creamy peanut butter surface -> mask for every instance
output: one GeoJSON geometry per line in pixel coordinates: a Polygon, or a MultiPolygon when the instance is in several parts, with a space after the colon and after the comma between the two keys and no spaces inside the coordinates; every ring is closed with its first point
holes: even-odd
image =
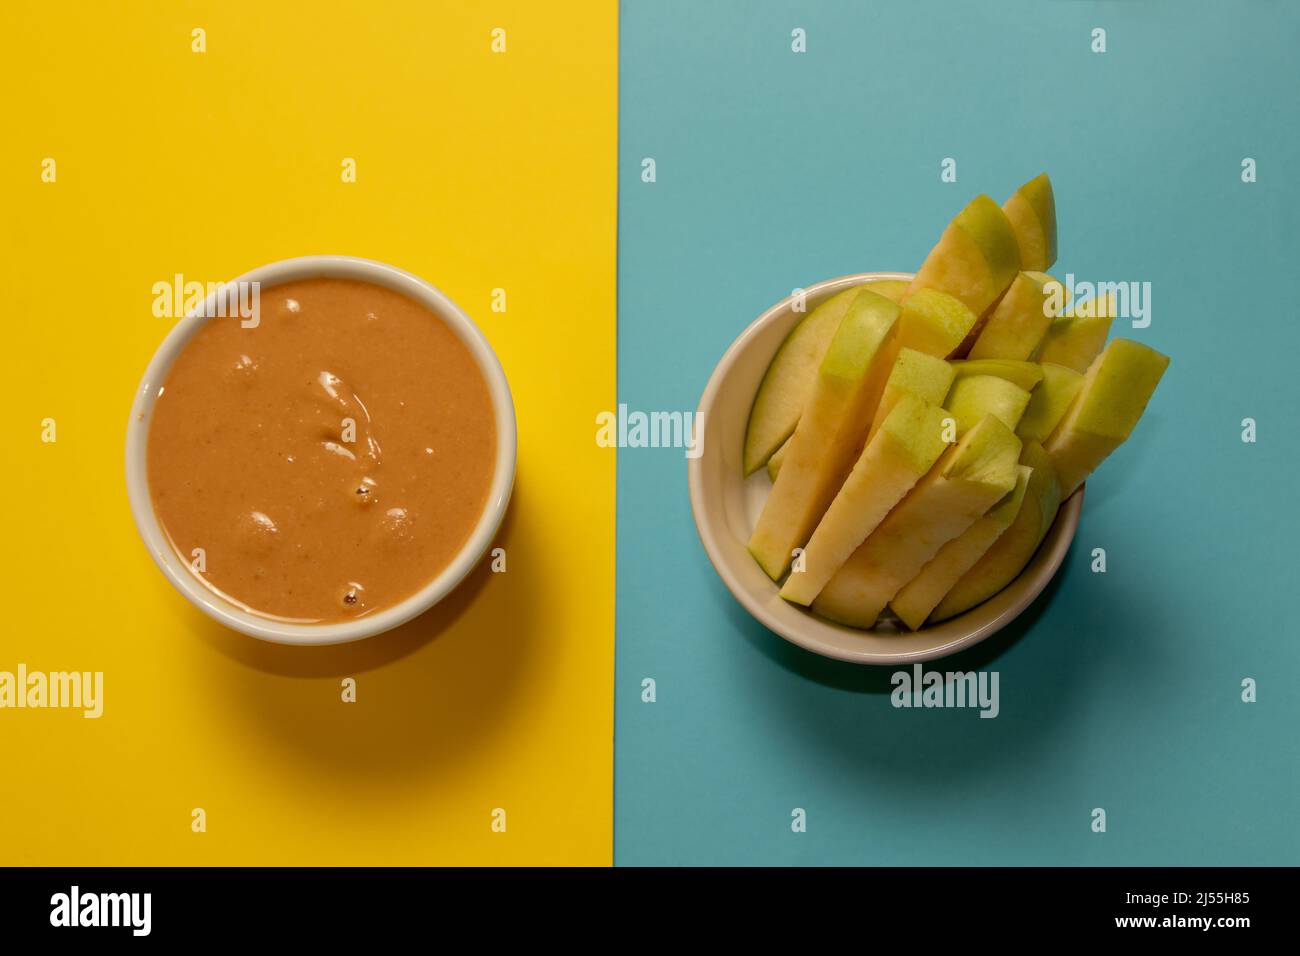
{"type": "Polygon", "coordinates": [[[460,550],[484,509],[494,467],[496,433],[488,386],[468,348],[442,320],[418,303],[384,287],[351,280],[321,278],[262,288],[260,322],[249,329],[236,318],[211,318],[178,355],[156,403],[148,437],[148,478],[155,512],[178,553],[207,584],[246,609],[269,617],[321,623],[350,619],[398,603],[432,580],[460,550]]]}

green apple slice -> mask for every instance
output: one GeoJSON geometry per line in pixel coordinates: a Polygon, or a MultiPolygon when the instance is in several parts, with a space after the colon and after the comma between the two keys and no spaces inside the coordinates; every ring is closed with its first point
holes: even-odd
{"type": "Polygon", "coordinates": [[[1030,400],[1030,393],[1004,378],[992,375],[962,375],[955,379],[945,403],[956,424],[956,434],[959,439],[966,434],[987,415],[994,414],[1009,430],[1015,430],[1030,400]]]}
{"type": "Polygon", "coordinates": [[[901,348],[892,367],[868,434],[869,439],[904,396],[913,395],[933,405],[940,405],[950,389],[954,374],[951,365],[942,359],[910,348],[901,348]]]}
{"type": "Polygon", "coordinates": [[[1104,299],[1089,299],[1071,306],[1068,315],[1054,319],[1038,349],[1036,360],[1041,363],[1051,363],[1071,368],[1083,374],[1103,349],[1116,312],[1116,301],[1112,295],[1104,299]]]}
{"type": "MultiPolygon", "coordinates": [[[[941,404],[951,385],[954,374],[952,367],[941,359],[904,347],[899,352],[892,367],[868,433],[869,439],[903,396],[912,394],[934,405],[941,404]]],[[[789,444],[788,440],[768,461],[767,469],[774,482],[783,463],[789,444]]]]}
{"type": "Polygon", "coordinates": [[[934,289],[924,288],[911,293],[902,305],[900,319],[899,348],[908,348],[941,358],[947,358],[955,352],[976,324],[978,316],[956,297],[934,289]]]}
{"type": "Polygon", "coordinates": [[[812,389],[818,367],[842,318],[863,287],[856,287],[839,293],[822,303],[797,324],[785,340],[770,363],[758,390],[750,415],[744,447],[743,468],[746,476],[756,471],[792,434],[812,389]]]}
{"type": "Polygon", "coordinates": [[[977,317],[983,315],[1009,285],[1021,267],[1018,243],[1012,224],[1001,208],[986,195],[979,195],[963,208],[951,222],[916,274],[907,295],[903,300],[904,304],[921,289],[934,289],[959,298],[977,317]]]}
{"type": "Polygon", "coordinates": [[[1130,436],[1170,362],[1168,357],[1142,344],[1126,339],[1112,340],[1088,369],[1075,400],[1044,445],[1060,480],[1063,496],[1068,497],[1102,461],[1130,436]]]}
{"type": "Polygon", "coordinates": [[[960,535],[1015,486],[1017,460],[1022,442],[996,417],[989,415],[942,455],[933,468],[889,514],[828,582],[811,606],[818,615],[853,627],[871,628],[886,605],[908,581],[915,577],[945,543],[960,535]]]}
{"type": "Polygon", "coordinates": [[[1055,316],[1052,289],[1058,290],[1055,297],[1060,298],[1062,287],[1059,282],[1044,273],[1023,271],[1019,273],[995,307],[967,353],[969,359],[996,359],[1027,360],[1033,355],[1047,333],[1055,316]]]}
{"type": "Polygon", "coordinates": [[[1021,506],[1011,526],[998,537],[976,564],[961,577],[929,616],[932,623],[948,619],[981,603],[1000,591],[1018,576],[1033,556],[1055,519],[1062,497],[1059,483],[1046,453],[1038,443],[1026,442],[1019,461],[1032,469],[1021,506]]]}
{"type": "Polygon", "coordinates": [[[1033,390],[1029,403],[1017,427],[1017,434],[1025,441],[1044,442],[1056,427],[1077,394],[1083,381],[1083,375],[1075,370],[1051,363],[1044,363],[1039,366],[1043,376],[1041,384],[1033,390]]]}
{"type": "Polygon", "coordinates": [[[1023,361],[995,359],[984,359],[980,360],[959,360],[950,363],[956,378],[984,375],[992,375],[1007,380],[1027,391],[1033,391],[1043,379],[1043,371],[1038,363],[1023,361]]]}
{"type": "Polygon", "coordinates": [[[859,453],[892,364],[899,311],[898,304],[864,289],[849,305],[818,368],[812,392],[799,420],[783,464],[748,545],[751,552],[773,580],[780,580],[791,563],[793,549],[806,543],[859,453]]]}
{"type": "Polygon", "coordinates": [[[945,544],[914,579],[902,588],[890,603],[890,607],[910,630],[920,630],[928,616],[962,576],[974,566],[1000,536],[1011,526],[1021,507],[1032,471],[1028,466],[1019,465],[1016,485],[1012,491],[970,526],[964,533],[945,544]]]}
{"type": "Polygon", "coordinates": [[[1004,204],[1002,208],[1011,224],[1016,238],[1022,269],[1033,271],[1046,271],[1055,263],[1057,255],[1057,223],[1053,189],[1048,175],[1043,173],[1021,186],[1004,204]]]}
{"type": "Polygon", "coordinates": [[[904,394],[868,441],[862,453],[803,550],[802,561],[795,564],[780,593],[787,601],[808,606],[838,569],[912,487],[933,466],[948,444],[943,438],[945,410],[910,394],[904,394]]]}

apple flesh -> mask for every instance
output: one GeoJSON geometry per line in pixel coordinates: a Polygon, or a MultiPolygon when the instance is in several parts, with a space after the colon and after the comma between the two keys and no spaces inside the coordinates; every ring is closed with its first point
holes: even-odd
{"type": "Polygon", "coordinates": [[[1044,363],[1039,366],[1043,376],[1042,382],[1032,391],[1030,400],[1017,428],[1017,434],[1025,441],[1044,442],[1056,427],[1077,394],[1083,382],[1083,375],[1072,369],[1051,363],[1044,363]]]}
{"type": "Polygon", "coordinates": [[[1076,397],[1044,446],[1059,477],[1063,496],[1068,497],[1104,459],[1129,437],[1148,404],[1170,361],[1168,357],[1142,344],[1126,339],[1112,341],[1088,369],[1076,397]]]}
{"type": "Polygon", "coordinates": [[[791,563],[793,549],[804,544],[821,518],[860,451],[891,366],[898,326],[899,305],[864,289],[850,303],[817,370],[814,386],[796,428],[786,458],[749,542],[750,551],[772,580],[780,580],[791,563]]]}
{"type": "Polygon", "coordinates": [[[904,394],[871,438],[803,550],[802,561],[796,563],[780,593],[787,601],[808,606],[836,571],[948,448],[943,436],[946,411],[913,395],[904,394]]]}
{"type": "Polygon", "coordinates": [[[1015,487],[1020,441],[996,416],[987,416],[943,456],[865,540],[823,588],[811,607],[821,616],[853,627],[871,628],[886,605],[908,581],[915,577],[945,543],[965,532],[987,510],[1015,487]]]}
{"type": "Polygon", "coordinates": [[[951,222],[916,274],[902,303],[907,302],[922,289],[932,289],[957,297],[978,317],[984,314],[1008,286],[1021,268],[1018,242],[1011,222],[1002,209],[986,195],[980,195],[963,208],[951,222]]]}
{"type": "Polygon", "coordinates": [[[987,415],[994,415],[1010,430],[1015,431],[1030,400],[1030,393],[1004,378],[990,375],[957,376],[945,404],[956,424],[956,434],[959,439],[969,432],[987,415]]]}
{"type": "Polygon", "coordinates": [[[1005,203],[1002,208],[1012,226],[1017,243],[1022,269],[1041,272],[1050,268],[1057,259],[1057,223],[1053,189],[1048,175],[1043,173],[1019,187],[1005,203]]]}
{"type": "Polygon", "coordinates": [[[1017,480],[1014,489],[970,526],[964,533],[945,544],[919,574],[901,590],[890,603],[892,610],[910,630],[920,630],[928,616],[962,576],[974,566],[1000,536],[1010,527],[1022,505],[1032,471],[1028,466],[1020,465],[1017,469],[1017,480]]]}
{"type": "Polygon", "coordinates": [[[1090,299],[1072,306],[1072,315],[1054,319],[1042,341],[1035,357],[1039,363],[1051,363],[1071,368],[1083,374],[1103,349],[1116,311],[1115,297],[1108,296],[1105,300],[1090,299]]]}
{"type": "Polygon", "coordinates": [[[1054,521],[1062,499],[1060,485],[1046,452],[1037,443],[1026,442],[1019,461],[1032,469],[1020,508],[1010,527],[999,536],[974,566],[961,577],[929,616],[930,622],[939,622],[964,612],[993,596],[1018,576],[1033,556],[1054,521]]]}
{"type": "Polygon", "coordinates": [[[748,423],[743,456],[744,474],[748,475],[760,468],[793,433],[813,386],[818,368],[842,319],[862,288],[858,287],[838,293],[818,306],[796,325],[780,347],[767,370],[755,398],[748,423]]]}
{"type": "Polygon", "coordinates": [[[908,348],[940,358],[946,358],[954,354],[976,323],[979,317],[958,298],[940,291],[926,288],[911,293],[902,305],[899,339],[900,348],[908,348]]]}
{"type": "Polygon", "coordinates": [[[871,291],[895,302],[900,302],[910,284],[907,280],[881,280],[871,281],[866,287],[871,291]]]}
{"type": "Polygon", "coordinates": [[[1041,366],[1035,362],[995,359],[954,361],[950,363],[956,378],[981,375],[992,375],[1007,380],[1027,391],[1033,391],[1044,378],[1041,366]]]}
{"type": "Polygon", "coordinates": [[[1060,287],[1060,283],[1044,273],[1022,271],[1016,277],[995,307],[966,354],[969,359],[996,359],[1027,360],[1033,355],[1047,333],[1055,316],[1051,289],[1060,287]]]}
{"type": "Polygon", "coordinates": [[[900,400],[907,395],[913,395],[933,405],[941,405],[950,388],[954,377],[952,366],[944,360],[910,348],[901,348],[887,380],[869,432],[869,437],[878,429],[900,400]]]}
{"type": "Polygon", "coordinates": [[[775,482],[788,450],[791,441],[789,438],[772,456],[767,463],[767,469],[770,479],[775,482]]]}

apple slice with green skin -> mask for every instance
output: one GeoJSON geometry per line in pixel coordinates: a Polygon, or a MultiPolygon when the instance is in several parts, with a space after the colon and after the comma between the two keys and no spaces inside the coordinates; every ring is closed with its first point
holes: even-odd
{"type": "Polygon", "coordinates": [[[1039,366],[1043,375],[1042,381],[1033,391],[1028,405],[1016,430],[1023,441],[1044,442],[1058,424],[1077,394],[1083,381],[1083,375],[1075,370],[1051,363],[1044,363],[1039,366]]]}
{"type": "Polygon", "coordinates": [[[932,405],[940,405],[950,389],[954,376],[952,366],[942,359],[910,348],[901,348],[892,367],[868,434],[869,439],[904,396],[913,395],[932,405]]]}
{"type": "Polygon", "coordinates": [[[1059,282],[1042,272],[1027,272],[1021,271],[999,301],[966,354],[969,359],[994,359],[1027,360],[1033,355],[1045,336],[1055,316],[1053,289],[1063,289],[1059,282]]]}
{"type": "Polygon", "coordinates": [[[1054,319],[1042,341],[1035,358],[1039,363],[1051,363],[1071,368],[1083,374],[1103,349],[1116,311],[1115,297],[1108,297],[1104,300],[1090,299],[1073,305],[1064,316],[1054,319]]]}
{"type": "Polygon", "coordinates": [[[828,582],[811,606],[816,613],[831,620],[858,628],[871,628],[886,605],[930,561],[944,544],[960,535],[1015,486],[1021,442],[1003,423],[990,414],[945,454],[888,515],[828,582]]]}
{"type": "Polygon", "coordinates": [[[797,324],[778,350],[767,370],[757,393],[748,423],[743,458],[744,474],[748,475],[759,469],[793,432],[811,391],[818,367],[842,318],[864,287],[856,287],[839,293],[822,303],[797,324]]]}
{"type": "Polygon", "coordinates": [[[1053,189],[1048,175],[1043,173],[1021,186],[1004,204],[1002,208],[1012,226],[1017,242],[1022,269],[1041,272],[1047,270],[1055,263],[1057,255],[1057,223],[1053,189]]]}
{"type": "Polygon", "coordinates": [[[1028,466],[1020,465],[1017,469],[1017,480],[1014,489],[970,526],[964,533],[945,544],[915,578],[901,589],[889,606],[910,630],[920,630],[928,616],[962,576],[974,566],[1000,536],[1011,526],[1021,507],[1032,471],[1028,466]]]}
{"type": "Polygon", "coordinates": [[[938,459],[948,446],[943,437],[946,410],[905,392],[871,438],[803,550],[802,560],[796,562],[780,593],[786,600],[805,606],[811,603],[836,571],[938,459]]]}
{"type": "Polygon", "coordinates": [[[941,358],[947,358],[955,352],[977,322],[978,316],[959,299],[940,291],[926,288],[912,292],[903,304],[900,319],[899,346],[941,358]]]}
{"type": "MultiPolygon", "coordinates": [[[[952,367],[944,360],[910,349],[904,348],[899,350],[868,432],[868,441],[904,394],[912,394],[934,405],[941,404],[951,385],[954,374],[952,367]]],[[[789,441],[770,458],[767,466],[770,477],[775,481],[784,460],[789,441]]]]}
{"type": "Polygon", "coordinates": [[[1001,208],[986,195],[979,195],[963,208],[950,223],[916,274],[904,300],[904,304],[921,289],[937,290],[959,298],[977,317],[983,315],[1008,286],[1021,268],[1018,243],[1012,224],[1001,208]]]}
{"type": "Polygon", "coordinates": [[[1168,357],[1142,344],[1126,339],[1112,340],[1088,369],[1076,397],[1044,446],[1058,475],[1064,497],[1068,497],[1102,461],[1130,436],[1170,362],[1168,357]]]}
{"type": "Polygon", "coordinates": [[[799,419],[784,462],[749,542],[749,549],[772,580],[780,580],[791,563],[793,549],[805,544],[846,476],[862,446],[891,365],[898,328],[899,306],[888,299],[864,290],[851,301],[821,362],[808,403],[799,419]]]}
{"type": "Polygon", "coordinates": [[[998,418],[1009,430],[1015,430],[1030,400],[1030,393],[1004,378],[991,375],[957,376],[944,403],[956,424],[956,437],[961,438],[971,430],[987,415],[991,414],[998,418]]]}
{"type": "Polygon", "coordinates": [[[1026,442],[1019,461],[1032,469],[1021,506],[1011,526],[999,536],[972,568],[965,572],[930,615],[929,620],[934,623],[953,617],[983,602],[1001,590],[1018,576],[1033,556],[1054,521],[1062,499],[1060,486],[1047,454],[1038,443],[1026,442]]]}
{"type": "Polygon", "coordinates": [[[984,375],[992,375],[1007,380],[1027,391],[1033,391],[1043,379],[1043,371],[1038,363],[1023,361],[992,359],[983,360],[962,360],[950,362],[956,378],[984,375]]]}
{"type": "MultiPolygon", "coordinates": [[[[903,307],[899,319],[899,332],[895,345],[899,354],[906,350],[941,359],[952,353],[963,340],[976,321],[976,316],[959,299],[927,288],[913,295],[903,307]]],[[[768,475],[775,481],[783,465],[788,441],[767,458],[768,475]]],[[[908,389],[936,404],[942,401],[948,387],[933,395],[933,389],[916,388],[914,382],[908,389]]],[[[891,394],[888,384],[872,427],[881,420],[893,405],[887,403],[891,394]]],[[[882,280],[867,287],[874,292],[877,287],[895,280],[882,280]]],[[[936,380],[932,367],[929,379],[936,380]]],[[[913,367],[921,364],[913,361],[913,367]]]]}

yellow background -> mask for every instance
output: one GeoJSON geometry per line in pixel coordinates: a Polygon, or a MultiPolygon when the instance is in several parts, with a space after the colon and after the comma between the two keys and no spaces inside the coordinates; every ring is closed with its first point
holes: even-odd
{"type": "Polygon", "coordinates": [[[5,272],[6,383],[4,609],[0,670],[104,670],[105,714],[96,722],[71,711],[0,710],[0,864],[609,864],[611,856],[615,452],[594,445],[594,415],[615,404],[616,4],[501,2],[342,3],[58,4],[9,1],[0,13],[0,87],[5,91],[0,174],[0,256],[5,272]],[[130,399],[149,358],[173,322],[151,316],[152,284],[182,272],[187,280],[220,281],[279,258],[323,252],[373,257],[412,271],[445,290],[482,325],[512,382],[521,435],[515,499],[497,543],[508,550],[505,575],[481,568],[442,605],[399,631],[351,646],[318,649],[269,646],[213,625],[172,590],[148,558],[127,511],[122,452],[130,399]],[[340,701],[342,677],[358,678],[358,703],[340,701]],[[41,444],[40,421],[57,419],[57,443],[41,444]],[[191,52],[192,28],[207,29],[207,53],[191,52]],[[506,29],[507,53],[490,52],[492,28],[506,29]],[[358,182],[341,182],[342,158],[356,158],[358,182]],[[507,313],[489,310],[494,287],[507,289],[507,313]],[[57,183],[40,182],[43,158],[57,160],[57,183]],[[207,833],[190,831],[194,807],[206,809],[207,833]],[[505,834],[490,830],[495,807],[508,811],[505,834]]]}

